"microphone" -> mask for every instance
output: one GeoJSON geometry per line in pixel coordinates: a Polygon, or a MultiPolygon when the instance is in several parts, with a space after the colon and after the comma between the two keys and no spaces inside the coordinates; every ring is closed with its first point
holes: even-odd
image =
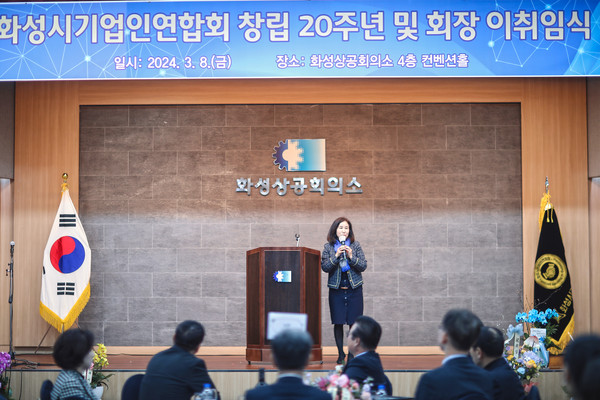
{"type": "Polygon", "coordinates": [[[259,379],[257,384],[256,387],[267,386],[266,382],[265,381],[265,370],[264,368],[260,368],[259,371],[259,379]]]}
{"type": "MultiPolygon", "coordinates": [[[[344,236],[340,236],[339,239],[340,243],[343,245],[345,245],[346,237],[344,236]]],[[[341,257],[344,261],[346,258],[346,254],[345,250],[342,250],[341,257]]]]}
{"type": "Polygon", "coordinates": [[[295,235],[296,243],[296,247],[299,247],[299,244],[300,236],[297,232],[295,235]]]}
{"type": "Polygon", "coordinates": [[[10,252],[11,258],[14,254],[14,249],[15,243],[16,242],[12,241],[10,243],[10,252]]]}

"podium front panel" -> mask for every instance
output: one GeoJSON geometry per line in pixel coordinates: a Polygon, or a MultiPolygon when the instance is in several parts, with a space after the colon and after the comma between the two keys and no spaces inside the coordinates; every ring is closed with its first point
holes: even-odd
{"type": "MultiPolygon", "coordinates": [[[[265,315],[272,311],[279,312],[304,312],[300,299],[302,278],[301,261],[300,257],[301,253],[298,251],[269,250],[264,252],[265,262],[264,292],[265,294],[265,315]],[[291,282],[275,282],[274,275],[279,271],[291,271],[291,282]]],[[[265,318],[264,330],[267,331],[267,326],[268,318],[265,318]]],[[[265,339],[265,343],[270,342],[265,339]]]]}
{"type": "Polygon", "coordinates": [[[308,323],[307,329],[313,337],[313,342],[320,347],[321,341],[321,292],[320,287],[321,281],[320,268],[320,255],[318,254],[306,252],[304,266],[315,266],[316,272],[314,273],[306,273],[305,286],[305,303],[306,309],[305,311],[308,315],[308,323]]]}
{"type": "Polygon", "coordinates": [[[309,316],[307,329],[313,338],[314,343],[311,352],[311,362],[322,362],[321,331],[320,282],[321,276],[319,251],[302,247],[262,247],[246,251],[246,283],[247,337],[246,358],[248,362],[270,362],[270,341],[266,339],[268,312],[280,312],[305,313],[309,316]],[[291,278],[279,275],[282,281],[277,281],[273,276],[280,271],[285,275],[291,274],[291,278]]]}
{"type": "Polygon", "coordinates": [[[246,286],[247,298],[253,301],[247,301],[247,343],[250,344],[260,345],[260,322],[258,317],[260,314],[260,298],[261,294],[259,293],[260,281],[260,270],[259,266],[260,260],[260,253],[257,252],[252,254],[247,254],[247,263],[246,286]]]}

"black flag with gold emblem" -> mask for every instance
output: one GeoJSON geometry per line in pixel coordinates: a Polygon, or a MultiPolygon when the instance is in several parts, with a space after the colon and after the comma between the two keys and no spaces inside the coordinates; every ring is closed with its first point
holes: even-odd
{"type": "Polygon", "coordinates": [[[549,308],[556,310],[559,315],[558,328],[552,333],[548,332],[552,343],[557,347],[551,347],[547,350],[552,354],[560,354],[569,341],[574,329],[574,312],[572,290],[565,256],[565,252],[558,221],[554,208],[549,201],[549,195],[545,193],[542,203],[540,214],[540,223],[541,227],[534,271],[534,301],[535,309],[542,312],[549,308]]]}

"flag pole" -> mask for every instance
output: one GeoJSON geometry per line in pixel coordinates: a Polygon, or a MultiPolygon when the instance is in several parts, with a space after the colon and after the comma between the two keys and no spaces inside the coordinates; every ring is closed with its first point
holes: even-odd
{"type": "MultiPolygon", "coordinates": [[[[68,173],[64,172],[62,175],[63,182],[61,186],[61,193],[64,193],[66,189],[67,191],[68,189],[68,182],[67,184],[68,177],[68,173]]],[[[61,334],[64,333],[64,323],[61,327],[61,334]]]]}

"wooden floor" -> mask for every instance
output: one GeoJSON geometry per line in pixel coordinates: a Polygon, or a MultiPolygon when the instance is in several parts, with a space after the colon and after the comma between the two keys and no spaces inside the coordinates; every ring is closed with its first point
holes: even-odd
{"type": "MultiPolygon", "coordinates": [[[[440,355],[382,355],[381,359],[385,370],[394,371],[419,371],[428,370],[438,367],[444,357],[440,355]]],[[[200,357],[206,362],[208,370],[221,371],[232,371],[255,370],[262,368],[269,370],[275,370],[274,366],[270,363],[256,364],[249,364],[242,355],[204,355],[200,357]]],[[[133,355],[115,354],[109,356],[110,366],[106,369],[121,371],[136,371],[145,370],[152,355],[133,355]]],[[[59,369],[55,364],[50,354],[17,354],[17,360],[22,361],[16,364],[12,369],[33,369],[50,370],[59,369]]],[[[325,355],[322,363],[312,363],[306,368],[310,370],[329,371],[334,369],[337,357],[325,355]]]]}

